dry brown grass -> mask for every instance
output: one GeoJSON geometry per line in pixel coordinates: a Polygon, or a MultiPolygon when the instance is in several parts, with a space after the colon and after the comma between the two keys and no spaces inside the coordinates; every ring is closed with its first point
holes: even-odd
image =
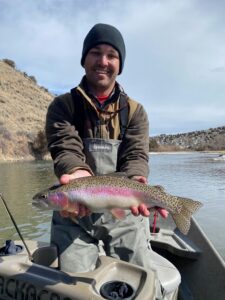
{"type": "Polygon", "coordinates": [[[2,61],[0,61],[0,160],[27,158],[30,158],[28,151],[28,147],[27,142],[31,137],[36,135],[39,130],[43,130],[47,108],[49,104],[53,99],[53,95],[48,92],[44,89],[36,84],[35,81],[24,73],[19,71],[2,61]]]}

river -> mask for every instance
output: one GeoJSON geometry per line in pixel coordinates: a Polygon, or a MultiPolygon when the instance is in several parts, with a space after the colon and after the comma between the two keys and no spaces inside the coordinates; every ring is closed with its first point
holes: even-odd
{"type": "MultiPolygon", "coordinates": [[[[169,193],[202,201],[204,205],[194,216],[225,261],[225,241],[224,237],[225,227],[225,159],[217,160],[217,154],[203,153],[182,153],[170,154],[150,154],[150,173],[149,180],[150,184],[155,185],[155,184],[164,186],[169,193]]],[[[51,212],[44,212],[32,207],[31,200],[33,195],[37,192],[57,181],[53,173],[52,161],[42,162],[20,162],[0,163],[0,190],[8,204],[10,210],[24,238],[42,241],[49,241],[51,212]]],[[[1,202],[0,205],[0,246],[4,244],[5,239],[19,239],[13,225],[1,202]]]]}

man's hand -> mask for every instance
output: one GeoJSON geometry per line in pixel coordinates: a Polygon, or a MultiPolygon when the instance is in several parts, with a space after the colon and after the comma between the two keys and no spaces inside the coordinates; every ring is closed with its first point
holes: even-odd
{"type": "MultiPolygon", "coordinates": [[[[146,205],[143,203],[136,207],[134,206],[130,208],[133,215],[136,216],[140,215],[140,214],[146,217],[148,217],[150,216],[150,212],[146,205]]],[[[134,176],[130,179],[136,180],[144,184],[147,184],[148,182],[146,177],[142,176],[134,176]]],[[[162,208],[158,207],[157,210],[163,218],[167,218],[168,215],[168,211],[162,208]]]]}
{"type": "Polygon", "coordinates": [[[63,174],[60,178],[59,180],[61,184],[67,184],[72,180],[82,177],[93,176],[86,170],[78,169],[80,170],[76,170],[74,173],[70,174],[63,174]]]}
{"type": "MultiPolygon", "coordinates": [[[[74,203],[74,212],[61,211],[60,213],[62,217],[82,217],[87,216],[91,214],[91,212],[87,207],[83,205],[78,203],[74,203]]],[[[71,181],[78,178],[82,177],[93,176],[86,170],[78,170],[71,174],[63,174],[60,178],[59,180],[61,184],[67,184],[71,181]]]]}

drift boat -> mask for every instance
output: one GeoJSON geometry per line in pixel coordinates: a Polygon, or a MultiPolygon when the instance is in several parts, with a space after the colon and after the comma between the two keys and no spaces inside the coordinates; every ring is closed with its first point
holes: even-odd
{"type": "Polygon", "coordinates": [[[186,237],[176,229],[171,217],[161,221],[152,236],[151,245],[154,251],[152,269],[147,271],[141,267],[105,256],[102,246],[99,244],[99,259],[94,271],[83,273],[65,273],[59,270],[59,264],[56,247],[35,241],[26,241],[25,246],[22,241],[15,241],[16,249],[13,254],[4,254],[4,245],[0,250],[0,299],[5,300],[17,299],[64,300],[130,299],[145,300],[155,299],[155,282],[157,274],[163,287],[164,299],[169,300],[211,299],[220,300],[225,299],[225,265],[222,259],[199,226],[196,220],[192,218],[191,229],[186,237]]]}
{"type": "Polygon", "coordinates": [[[159,220],[158,228],[155,234],[152,234],[152,238],[151,243],[153,250],[172,263],[179,272],[181,276],[181,284],[179,285],[178,300],[225,300],[225,263],[224,261],[201,228],[195,218],[192,218],[191,226],[190,230],[186,236],[179,232],[175,226],[170,216],[167,219],[159,220]]]}

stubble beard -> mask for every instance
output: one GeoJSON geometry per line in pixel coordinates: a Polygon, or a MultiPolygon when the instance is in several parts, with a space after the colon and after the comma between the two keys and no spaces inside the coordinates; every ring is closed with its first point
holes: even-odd
{"type": "MultiPolygon", "coordinates": [[[[87,76],[88,83],[92,89],[99,93],[105,94],[103,93],[107,91],[110,92],[111,92],[115,84],[116,78],[117,75],[112,73],[113,72],[108,71],[108,73],[104,75],[105,76],[101,79],[102,78],[95,78],[99,76],[87,76]]],[[[100,74],[99,77],[101,76],[100,74]]]]}

